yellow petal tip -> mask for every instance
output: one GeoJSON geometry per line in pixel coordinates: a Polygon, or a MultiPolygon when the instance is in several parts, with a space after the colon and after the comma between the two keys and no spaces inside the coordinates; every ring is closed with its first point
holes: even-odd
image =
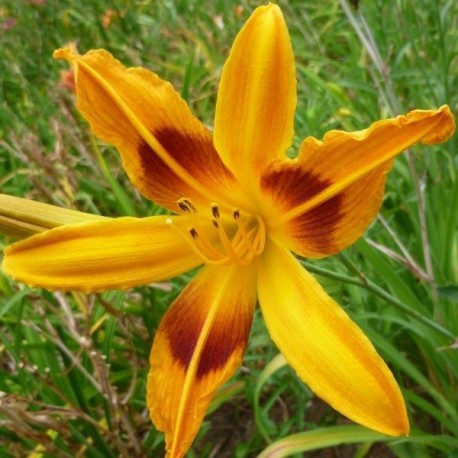
{"type": "MultiPolygon", "coordinates": [[[[368,423],[360,422],[365,426],[389,436],[397,437],[404,436],[409,436],[410,432],[410,425],[405,404],[401,393],[396,389],[394,390],[399,392],[394,396],[401,395],[397,400],[398,405],[394,406],[394,409],[389,412],[383,418],[377,418],[378,423],[368,423]]],[[[353,421],[359,422],[358,418],[354,418],[353,421]]]]}
{"type": "Polygon", "coordinates": [[[53,58],[56,59],[64,59],[70,61],[75,57],[75,53],[74,52],[71,48],[67,47],[63,48],[60,48],[55,50],[53,54],[53,58]]]}
{"type": "Polygon", "coordinates": [[[268,3],[268,4],[257,7],[253,14],[253,17],[256,17],[257,15],[269,13],[275,17],[283,19],[283,15],[280,7],[276,4],[272,3],[268,3]]]}
{"type": "Polygon", "coordinates": [[[399,424],[394,425],[386,430],[387,431],[381,431],[388,435],[393,436],[399,437],[400,436],[408,436],[410,433],[410,426],[409,421],[408,421],[406,412],[405,411],[399,420],[399,424]]]}
{"type": "Polygon", "coordinates": [[[264,9],[267,10],[274,9],[278,11],[281,11],[280,7],[278,5],[271,2],[268,3],[268,4],[261,6],[257,7],[260,9],[264,9]]]}
{"type": "Polygon", "coordinates": [[[453,135],[455,131],[455,120],[453,115],[448,105],[443,105],[436,111],[436,115],[440,117],[440,121],[437,126],[437,129],[432,132],[428,135],[422,139],[422,143],[428,145],[438,144],[443,143],[449,140],[453,135]]]}

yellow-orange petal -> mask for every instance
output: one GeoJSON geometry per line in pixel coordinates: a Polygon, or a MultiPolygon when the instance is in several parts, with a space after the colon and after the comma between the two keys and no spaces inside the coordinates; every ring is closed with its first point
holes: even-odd
{"type": "Polygon", "coordinates": [[[213,145],[211,133],[191,113],[185,102],[168,82],[162,80],[155,74],[143,68],[126,68],[105,50],[93,50],[84,55],[76,55],[69,48],[56,50],[53,56],[69,60],[75,69],[77,106],[97,136],[117,147],[122,157],[124,167],[130,179],[143,195],[174,211],[178,210],[176,201],[184,196],[198,202],[202,200],[208,202],[223,200],[220,195],[228,192],[229,185],[234,186],[233,176],[223,164],[213,145]]]}
{"type": "Polygon", "coordinates": [[[296,83],[294,57],[288,30],[280,9],[277,5],[270,4],[257,8],[237,36],[228,59],[224,66],[218,94],[214,131],[214,140],[218,151],[226,164],[243,183],[245,188],[252,189],[254,172],[256,177],[273,159],[283,158],[286,149],[292,141],[296,100],[296,83]]]}
{"type": "Polygon", "coordinates": [[[260,263],[258,283],[258,291],[261,310],[272,338],[289,363],[296,371],[298,375],[319,396],[350,419],[372,429],[390,435],[399,435],[408,434],[409,426],[405,405],[399,388],[393,376],[366,336],[335,301],[330,298],[314,278],[304,270],[290,252],[272,243],[266,249],[260,263]]]}
{"type": "Polygon", "coordinates": [[[184,456],[198,431],[212,397],[216,390],[231,377],[240,364],[244,353],[250,330],[256,299],[256,265],[245,267],[234,265],[221,267],[207,266],[197,276],[183,291],[163,318],[155,337],[151,353],[147,400],[152,420],[158,429],[165,432],[167,453],[167,458],[179,458],[184,456]]]}
{"type": "MultiPolygon", "coordinates": [[[[157,216],[141,219],[128,217],[62,226],[36,235],[11,245],[4,250],[3,268],[6,273],[16,279],[31,286],[43,287],[52,290],[64,290],[81,291],[86,293],[111,289],[121,289],[165,280],[194,268],[202,262],[182,236],[167,224],[168,216],[157,216]]],[[[175,224],[180,224],[177,216],[175,224]]],[[[186,221],[183,217],[183,223],[186,228],[186,221]]]]}
{"type": "Polygon", "coordinates": [[[295,160],[278,161],[272,164],[261,179],[261,187],[266,197],[265,201],[270,223],[270,235],[281,244],[303,256],[310,257],[319,257],[333,254],[345,248],[359,238],[376,215],[382,202],[386,173],[390,170],[393,158],[406,148],[420,141],[426,144],[445,141],[453,134],[455,126],[454,119],[448,107],[444,106],[434,111],[415,110],[406,115],[376,122],[366,130],[350,133],[332,130],[326,134],[322,142],[310,137],[303,142],[299,157],[295,160]]]}

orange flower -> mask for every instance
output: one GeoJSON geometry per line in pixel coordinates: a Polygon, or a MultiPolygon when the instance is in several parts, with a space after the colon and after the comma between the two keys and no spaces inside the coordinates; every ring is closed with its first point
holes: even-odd
{"type": "Polygon", "coordinates": [[[166,207],[174,215],[143,218],[122,218],[66,225],[32,236],[5,249],[4,269],[8,274],[30,285],[54,289],[90,292],[129,287],[164,280],[203,264],[203,268],[173,303],[158,328],[151,352],[147,401],[153,423],[166,434],[167,457],[182,457],[191,445],[215,391],[232,376],[242,361],[257,300],[273,340],[295,371],[318,395],[352,420],[389,435],[408,434],[409,427],[404,400],[392,374],[362,331],[291,254],[314,258],[335,254],[360,238],[381,206],[386,177],[395,156],[414,143],[434,144],[446,141],[454,132],[454,120],[447,105],[433,111],[416,110],[395,118],[376,122],[366,130],[350,133],[330,130],[321,141],[311,137],[305,139],[295,160],[284,157],[292,139],[296,94],[296,79],[292,46],[280,8],[271,4],[257,8],[237,37],[221,76],[213,134],[195,117],[171,85],[143,68],[126,69],[106,51],[96,50],[80,56],[67,49],[56,50],[55,57],[69,60],[75,69],[78,106],[96,135],[118,147],[127,175],[144,196],[166,207]]]}

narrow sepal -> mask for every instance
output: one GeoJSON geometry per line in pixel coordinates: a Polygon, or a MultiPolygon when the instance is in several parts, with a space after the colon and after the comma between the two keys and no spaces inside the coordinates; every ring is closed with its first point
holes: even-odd
{"type": "MultiPolygon", "coordinates": [[[[110,289],[122,289],[168,279],[198,266],[202,261],[191,249],[185,239],[166,222],[170,219],[164,216],[137,219],[129,217],[67,225],[43,232],[11,245],[4,250],[3,270],[14,278],[31,286],[43,287],[52,290],[65,290],[80,291],[88,293],[110,289]]],[[[182,223],[186,227],[186,217],[181,219],[175,218],[177,226],[182,223]]]]}

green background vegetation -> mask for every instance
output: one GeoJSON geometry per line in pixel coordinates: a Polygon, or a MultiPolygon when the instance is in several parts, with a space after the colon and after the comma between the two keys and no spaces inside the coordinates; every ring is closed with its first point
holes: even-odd
{"type": "MultiPolygon", "coordinates": [[[[458,457],[458,209],[457,146],[455,138],[445,144],[427,148],[418,145],[397,160],[389,178],[382,212],[362,240],[338,256],[316,262],[303,261],[330,293],[365,330],[392,369],[405,394],[412,426],[411,437],[391,440],[351,424],[318,400],[284,363],[266,332],[260,313],[256,313],[249,346],[242,368],[217,396],[188,457],[278,457],[295,452],[295,456],[410,457],[458,457]]],[[[236,34],[258,2],[183,0],[46,0],[3,0],[0,4],[0,192],[112,217],[124,215],[148,216],[162,211],[141,197],[126,178],[115,150],[92,137],[87,125],[75,109],[73,93],[59,83],[66,63],[52,60],[53,49],[74,41],[81,52],[100,47],[108,49],[127,65],[147,67],[173,83],[203,122],[212,125],[218,82],[222,66],[236,34]]],[[[151,340],[163,313],[189,279],[189,274],[163,284],[89,296],[53,293],[25,287],[0,274],[0,457],[162,457],[164,437],[151,426],[145,406],[145,386],[151,340]]],[[[279,1],[289,27],[296,56],[299,94],[293,155],[304,136],[321,136],[329,129],[358,130],[379,119],[417,108],[433,109],[447,102],[455,112],[458,106],[458,3],[453,0],[363,0],[358,9],[337,0],[279,1]]],[[[4,246],[13,240],[4,238],[0,242],[4,246]]]]}

